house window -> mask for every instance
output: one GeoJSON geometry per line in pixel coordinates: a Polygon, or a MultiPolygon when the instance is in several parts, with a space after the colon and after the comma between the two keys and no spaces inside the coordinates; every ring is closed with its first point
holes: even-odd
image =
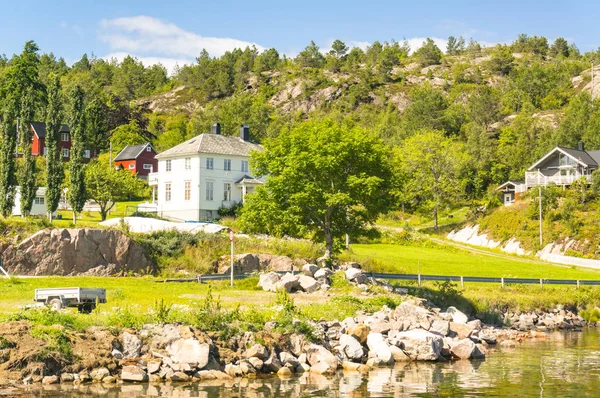
{"type": "Polygon", "coordinates": [[[209,170],[213,170],[214,168],[214,158],[206,158],[206,169],[209,170]]]}
{"type": "Polygon", "coordinates": [[[84,156],[83,154],[84,158],[90,159],[88,158],[90,158],[90,154],[91,154],[90,150],[84,150],[84,156]]]}
{"type": "Polygon", "coordinates": [[[249,164],[247,160],[242,160],[241,163],[241,171],[244,172],[249,172],[249,164]]]}
{"type": "Polygon", "coordinates": [[[151,147],[149,144],[146,148],[146,151],[149,152],[150,152],[152,148],[151,147]]]}
{"type": "Polygon", "coordinates": [[[165,186],[165,201],[171,201],[171,183],[166,183],[165,186]]]}
{"type": "Polygon", "coordinates": [[[68,142],[69,140],[69,133],[61,133],[61,141],[64,142],[68,142]]]}
{"type": "Polygon", "coordinates": [[[186,200],[190,200],[191,194],[191,181],[185,181],[184,190],[184,199],[186,200]]]}
{"type": "Polygon", "coordinates": [[[45,205],[45,197],[38,197],[40,196],[36,197],[35,196],[34,203],[37,205],[45,205]]]}
{"type": "Polygon", "coordinates": [[[69,150],[68,148],[64,148],[63,147],[62,152],[63,157],[69,157],[69,150]]]}
{"type": "Polygon", "coordinates": [[[231,159],[224,159],[224,170],[227,171],[231,171],[231,159]]]}
{"type": "Polygon", "coordinates": [[[48,148],[46,147],[44,147],[43,150],[43,155],[46,156],[48,152],[48,148]]]}
{"type": "Polygon", "coordinates": [[[231,183],[224,183],[224,196],[223,200],[226,201],[230,201],[231,199],[231,183]]]}
{"type": "Polygon", "coordinates": [[[211,201],[213,200],[214,188],[214,183],[209,181],[210,182],[206,182],[206,199],[207,201],[211,201]]]}
{"type": "Polygon", "coordinates": [[[185,158],[185,170],[191,170],[191,158],[185,158]]]}
{"type": "Polygon", "coordinates": [[[172,168],[172,164],[171,160],[166,160],[166,171],[169,172],[170,172],[172,168]]]}
{"type": "Polygon", "coordinates": [[[131,170],[135,169],[135,164],[129,164],[129,169],[131,170]]]}
{"type": "Polygon", "coordinates": [[[143,167],[144,170],[153,170],[153,165],[151,164],[144,164],[143,167]]]}

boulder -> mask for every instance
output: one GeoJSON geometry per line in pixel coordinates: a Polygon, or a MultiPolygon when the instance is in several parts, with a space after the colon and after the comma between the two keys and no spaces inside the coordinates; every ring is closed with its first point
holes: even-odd
{"type": "Polygon", "coordinates": [[[320,269],[319,268],[317,265],[313,264],[305,264],[302,268],[302,270],[303,274],[307,276],[314,277],[315,272],[320,269]]]}
{"type": "Polygon", "coordinates": [[[485,359],[486,355],[487,355],[487,351],[484,345],[480,344],[476,344],[471,356],[472,359],[485,359]]]}
{"type": "Polygon", "coordinates": [[[466,338],[453,343],[450,347],[450,352],[453,357],[460,359],[470,359],[473,353],[476,348],[472,340],[466,338]]]}
{"type": "Polygon", "coordinates": [[[194,338],[189,338],[185,339],[179,339],[167,346],[166,349],[174,363],[196,363],[198,368],[201,369],[207,365],[209,360],[210,346],[206,343],[201,343],[194,338]]]}
{"type": "Polygon", "coordinates": [[[108,276],[127,273],[155,273],[157,269],[153,262],[146,256],[144,248],[119,230],[86,228],[80,229],[60,229],[44,229],[27,238],[15,246],[8,246],[2,254],[4,267],[10,274],[25,275],[34,275],[71,276],[75,275],[108,276]]]}
{"type": "Polygon", "coordinates": [[[252,366],[252,367],[258,371],[259,371],[263,368],[264,364],[264,362],[260,359],[256,357],[252,357],[248,359],[248,361],[252,366]]]}
{"type": "Polygon", "coordinates": [[[59,379],[58,376],[53,375],[51,376],[44,376],[42,379],[41,383],[44,385],[48,385],[55,384],[59,383],[59,379]]]}
{"type": "Polygon", "coordinates": [[[377,333],[387,334],[390,330],[391,329],[391,325],[389,322],[385,321],[376,321],[369,325],[371,331],[377,333]]]}
{"type": "MultiPolygon", "coordinates": [[[[234,273],[250,273],[264,271],[270,271],[281,272],[292,271],[294,266],[294,261],[289,257],[285,256],[261,253],[260,254],[248,253],[234,255],[234,273]]],[[[213,268],[219,273],[224,274],[228,274],[231,272],[230,267],[230,256],[222,256],[218,261],[213,264],[213,268]]]]}
{"type": "Polygon", "coordinates": [[[410,357],[402,350],[398,347],[394,345],[390,345],[389,347],[395,362],[401,362],[410,361],[410,357]]]}
{"type": "Polygon", "coordinates": [[[283,367],[277,371],[277,376],[282,377],[291,377],[293,373],[292,372],[288,367],[283,367]]]}
{"type": "Polygon", "coordinates": [[[361,344],[357,339],[350,335],[346,334],[342,334],[339,341],[340,347],[342,351],[349,359],[354,360],[360,360],[364,356],[364,352],[363,348],[361,344]]]}
{"type": "Polygon", "coordinates": [[[460,339],[464,339],[470,337],[470,336],[473,331],[473,330],[472,326],[466,324],[462,324],[451,322],[450,321],[449,331],[449,335],[454,337],[458,337],[460,339]]]}
{"type": "Polygon", "coordinates": [[[338,363],[338,359],[328,350],[324,347],[320,345],[314,344],[310,344],[306,350],[307,360],[308,364],[312,367],[319,363],[325,363],[333,370],[337,369],[338,363]]]}
{"type": "Polygon", "coordinates": [[[320,268],[314,273],[313,277],[316,279],[328,278],[333,272],[330,269],[326,268],[320,268]]]}
{"type": "Polygon", "coordinates": [[[295,369],[295,373],[304,373],[309,372],[311,367],[308,364],[304,363],[299,363],[299,364],[295,369]]]}
{"type": "Polygon", "coordinates": [[[240,361],[239,366],[241,371],[244,375],[251,374],[256,374],[257,372],[255,368],[253,367],[249,361],[240,361]]]}
{"type": "Polygon", "coordinates": [[[142,342],[137,335],[125,331],[122,336],[123,346],[123,356],[125,359],[138,358],[140,355],[142,346],[142,342]]]}
{"type": "Polygon", "coordinates": [[[369,350],[375,354],[377,358],[384,362],[388,364],[393,364],[394,362],[393,356],[391,351],[388,345],[385,341],[381,333],[375,333],[371,332],[368,336],[366,342],[369,350]]]}
{"type": "Polygon", "coordinates": [[[358,276],[363,274],[362,270],[361,270],[357,268],[348,268],[345,272],[345,273],[347,280],[351,281],[355,281],[358,276]]]}
{"type": "Polygon", "coordinates": [[[266,348],[260,344],[254,344],[251,348],[246,351],[245,355],[247,358],[251,358],[255,357],[264,360],[268,359],[269,355],[269,354],[266,348]]]}
{"type": "Polygon", "coordinates": [[[392,340],[391,343],[399,347],[413,360],[435,361],[439,358],[443,345],[443,338],[439,335],[420,329],[414,329],[397,333],[392,340]]]}
{"type": "Polygon", "coordinates": [[[263,288],[263,290],[267,291],[271,291],[275,292],[277,289],[277,283],[278,283],[280,279],[280,275],[274,272],[269,272],[271,273],[261,274],[260,276],[258,286],[263,288]]]}
{"type": "Polygon", "coordinates": [[[459,310],[452,306],[447,309],[446,313],[450,314],[451,317],[453,322],[459,324],[466,324],[469,320],[468,316],[459,310]]]}
{"type": "Polygon", "coordinates": [[[268,359],[264,361],[263,367],[266,369],[270,372],[276,373],[277,372],[283,367],[281,363],[277,357],[274,350],[273,349],[268,359]]]}
{"type": "Polygon", "coordinates": [[[334,373],[336,368],[331,367],[331,365],[327,362],[319,362],[311,366],[310,371],[311,373],[322,374],[332,374],[334,373]]]}
{"type": "Polygon", "coordinates": [[[318,290],[320,287],[319,283],[311,276],[302,275],[298,277],[298,282],[303,291],[307,293],[312,293],[318,290]]]}
{"type": "Polygon", "coordinates": [[[177,372],[176,372],[170,376],[170,380],[176,382],[186,382],[191,380],[190,376],[183,372],[179,371],[177,372]]]}
{"type": "Polygon", "coordinates": [[[347,334],[352,336],[358,340],[361,344],[365,342],[369,334],[370,330],[370,328],[364,324],[363,323],[359,323],[349,327],[347,330],[347,334]]]}
{"type": "Polygon", "coordinates": [[[298,366],[300,362],[298,360],[295,356],[290,353],[286,352],[281,352],[279,355],[280,362],[284,365],[291,364],[294,368],[298,366]]]}
{"type": "MultiPolygon", "coordinates": [[[[110,375],[110,373],[108,369],[104,367],[100,367],[102,368],[97,368],[92,370],[89,375],[90,378],[95,381],[100,381],[105,377],[110,375]]],[[[83,381],[83,376],[82,378],[80,373],[80,377],[83,381]]]]}
{"type": "Polygon", "coordinates": [[[75,375],[72,373],[63,373],[60,375],[60,379],[61,383],[72,382],[75,380],[75,375]]]}
{"type": "Polygon", "coordinates": [[[450,326],[449,322],[444,320],[439,319],[435,319],[431,325],[429,331],[435,333],[439,334],[444,337],[448,335],[450,326]]]}
{"type": "Polygon", "coordinates": [[[426,330],[429,330],[434,319],[434,314],[426,309],[410,303],[408,302],[403,302],[397,306],[392,315],[392,317],[398,321],[402,322],[403,326],[401,330],[407,330],[419,328],[426,330]]]}
{"type": "Polygon", "coordinates": [[[295,290],[299,287],[298,277],[297,275],[293,275],[290,273],[286,273],[276,284],[276,290],[283,289],[285,290],[289,293],[295,290]]]}
{"type": "Polygon", "coordinates": [[[153,374],[158,372],[162,363],[162,361],[159,357],[158,359],[154,359],[150,360],[146,363],[147,371],[149,374],[153,374]]]}
{"type": "Polygon", "coordinates": [[[122,381],[141,382],[147,380],[147,373],[138,366],[134,365],[127,365],[122,368],[121,377],[122,381]]]}

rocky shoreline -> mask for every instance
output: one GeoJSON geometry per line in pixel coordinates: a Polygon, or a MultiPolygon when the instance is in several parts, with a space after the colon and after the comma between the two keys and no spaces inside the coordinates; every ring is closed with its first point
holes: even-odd
{"type": "Polygon", "coordinates": [[[351,372],[367,372],[372,368],[390,366],[400,362],[433,361],[482,360],[488,355],[490,347],[514,347],[527,338],[545,338],[547,331],[562,329],[577,330],[587,325],[578,315],[559,307],[549,312],[504,314],[509,327],[486,325],[451,306],[444,311],[426,304],[422,299],[410,298],[394,309],[384,307],[376,313],[357,313],[355,317],[340,320],[313,322],[311,336],[299,334],[282,335],[275,331],[275,323],[269,321],[261,332],[246,332],[223,341],[217,333],[207,333],[192,326],[179,324],[145,325],[139,330],[125,330],[116,335],[111,329],[91,328],[72,342],[75,359],[69,363],[35,363],[23,347],[33,326],[26,321],[4,323],[0,353],[0,378],[6,386],[17,387],[37,383],[48,385],[63,383],[83,384],[88,383],[147,383],[228,380],[257,377],[262,374],[275,374],[282,379],[308,372],[313,374],[330,375],[340,369],[351,372]]]}

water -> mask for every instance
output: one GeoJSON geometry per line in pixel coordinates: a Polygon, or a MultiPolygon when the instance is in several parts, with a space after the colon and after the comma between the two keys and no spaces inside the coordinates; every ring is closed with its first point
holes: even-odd
{"type": "Polygon", "coordinates": [[[330,377],[308,374],[286,380],[270,377],[223,382],[190,383],[186,385],[165,383],[159,385],[137,384],[126,384],[119,386],[93,385],[77,386],[49,386],[35,392],[45,396],[77,396],[90,395],[112,397],[160,396],[165,397],[200,397],[204,398],[221,397],[368,397],[520,397],[525,396],[548,397],[600,397],[600,330],[593,329],[583,332],[559,333],[551,334],[547,340],[528,341],[513,349],[492,349],[485,361],[460,361],[440,363],[414,363],[398,364],[393,368],[376,369],[367,374],[338,372],[335,376],[330,377]]]}

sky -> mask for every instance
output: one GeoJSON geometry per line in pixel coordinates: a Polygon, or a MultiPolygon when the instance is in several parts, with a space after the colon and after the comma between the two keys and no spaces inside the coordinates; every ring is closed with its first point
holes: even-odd
{"type": "Polygon", "coordinates": [[[170,70],[174,65],[192,62],[204,47],[215,57],[232,48],[254,45],[259,49],[275,47],[280,53],[294,56],[313,40],[325,51],[336,38],[349,45],[364,47],[373,41],[408,40],[414,50],[427,37],[433,37],[441,47],[449,35],[472,38],[484,44],[510,43],[521,33],[546,36],[550,41],[561,36],[574,43],[584,52],[600,48],[600,24],[596,21],[600,11],[600,1],[538,1],[516,0],[493,1],[353,1],[323,0],[281,1],[257,0],[247,1],[221,1],[92,0],[17,1],[0,0],[3,15],[0,24],[0,53],[8,56],[20,52],[26,40],[34,40],[43,52],[51,52],[72,64],[85,53],[99,57],[120,59],[130,53],[146,64],[160,62],[170,70]]]}

